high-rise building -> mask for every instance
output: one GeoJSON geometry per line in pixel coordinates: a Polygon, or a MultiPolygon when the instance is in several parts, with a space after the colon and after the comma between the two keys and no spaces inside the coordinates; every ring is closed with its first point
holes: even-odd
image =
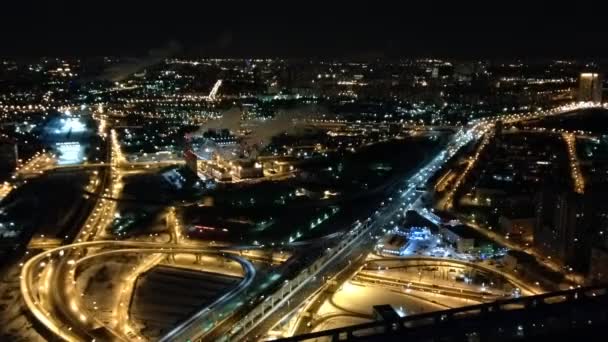
{"type": "Polygon", "coordinates": [[[555,189],[548,189],[541,194],[539,204],[537,208],[537,218],[534,233],[534,243],[541,252],[549,257],[553,258],[576,271],[585,271],[589,264],[591,236],[591,226],[592,218],[590,197],[569,191],[555,193],[555,189]]]}
{"type": "Polygon", "coordinates": [[[596,246],[591,249],[591,253],[589,269],[588,280],[593,283],[606,283],[608,280],[608,249],[598,246],[596,246]]]}
{"type": "Polygon", "coordinates": [[[439,69],[438,67],[434,67],[432,70],[431,76],[433,79],[437,79],[439,76],[439,69]]]}
{"type": "Polygon", "coordinates": [[[600,103],[602,100],[602,80],[600,74],[596,73],[588,73],[582,73],[580,74],[578,94],[578,100],[585,102],[593,102],[600,103]]]}
{"type": "Polygon", "coordinates": [[[502,134],[504,129],[504,123],[502,120],[498,120],[495,124],[494,129],[494,138],[496,146],[498,147],[502,146],[503,140],[502,134]]]}

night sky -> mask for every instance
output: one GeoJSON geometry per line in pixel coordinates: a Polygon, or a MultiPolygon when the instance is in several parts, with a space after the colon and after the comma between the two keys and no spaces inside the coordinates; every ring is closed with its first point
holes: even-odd
{"type": "Polygon", "coordinates": [[[348,6],[298,1],[268,2],[242,7],[238,1],[225,1],[223,5],[209,5],[207,1],[136,1],[129,2],[87,0],[78,2],[64,1],[11,1],[2,5],[0,16],[0,54],[4,56],[30,56],[145,55],[151,53],[225,57],[229,56],[242,57],[269,56],[300,57],[387,58],[427,56],[472,58],[483,57],[584,57],[593,58],[608,57],[608,34],[603,32],[603,21],[591,9],[579,6],[566,12],[551,13],[542,8],[519,7],[511,1],[502,6],[496,1],[491,8],[478,7],[413,6],[404,1],[388,6],[375,1],[360,6],[353,2],[345,2],[348,6]]]}

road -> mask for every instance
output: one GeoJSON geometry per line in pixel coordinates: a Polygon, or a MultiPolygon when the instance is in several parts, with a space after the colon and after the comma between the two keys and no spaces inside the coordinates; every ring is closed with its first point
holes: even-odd
{"type": "MultiPolygon", "coordinates": [[[[86,190],[102,193],[96,197],[92,210],[74,239],[75,243],[51,249],[29,259],[23,266],[21,273],[21,292],[27,306],[36,318],[46,326],[51,332],[65,340],[71,341],[90,340],[128,340],[135,334],[127,328],[116,331],[111,327],[105,327],[94,315],[90,315],[80,308],[78,296],[74,293],[73,271],[75,266],[79,261],[102,254],[94,249],[125,247],[137,248],[137,252],[159,254],[181,252],[200,253],[206,251],[217,254],[224,254],[219,246],[203,249],[199,246],[167,249],[167,244],[151,244],[142,242],[98,241],[103,238],[105,229],[113,220],[117,204],[103,197],[119,198],[122,188],[122,169],[142,165],[146,167],[164,165],[163,162],[142,162],[128,163],[121,152],[116,133],[112,129],[107,149],[106,163],[73,166],[79,168],[106,166],[102,170],[96,171],[86,190]],[[58,289],[50,292],[51,288],[58,289]]],[[[242,284],[213,303],[213,307],[223,306],[225,302],[248,287],[256,271],[248,260],[228,253],[225,258],[238,260],[246,270],[247,276],[242,284]]],[[[128,279],[134,282],[138,274],[153,266],[155,258],[137,267],[128,279]]],[[[41,165],[36,158],[23,169],[29,172],[41,173],[41,165]]],[[[133,284],[125,284],[124,293],[132,291],[133,284]]],[[[119,249],[111,253],[123,253],[131,250],[119,249]]],[[[205,312],[200,312],[191,319],[198,319],[205,312]]],[[[243,249],[254,249],[259,247],[253,246],[242,246],[243,249]]],[[[42,245],[47,246],[55,245],[43,240],[42,245]]],[[[179,242],[179,238],[175,235],[174,242],[179,242]]],[[[183,326],[189,325],[187,320],[183,326]]]]}
{"type": "Polygon", "coordinates": [[[374,313],[373,306],[380,304],[389,304],[396,310],[398,314],[407,316],[422,313],[442,310],[478,303],[475,301],[444,296],[439,294],[413,290],[406,291],[401,287],[369,285],[348,281],[335,291],[327,300],[323,302],[318,310],[311,314],[310,321],[300,325],[302,330],[295,330],[294,336],[308,332],[325,330],[343,326],[374,321],[374,313]]]}
{"type": "MultiPolygon", "coordinates": [[[[104,340],[111,339],[125,339],[123,334],[102,327],[78,306],[78,296],[74,292],[73,271],[78,264],[97,257],[112,254],[136,253],[161,254],[181,253],[208,254],[214,254],[234,260],[242,265],[245,275],[244,279],[236,288],[229,292],[213,303],[208,307],[218,307],[245,290],[251,283],[256,273],[255,268],[247,259],[223,252],[221,248],[202,249],[198,247],[181,247],[169,248],[163,243],[122,241],[91,241],[62,246],[37,255],[28,260],[22,267],[21,291],[27,306],[37,319],[44,323],[49,330],[65,340],[72,341],[89,340],[93,338],[104,340]],[[77,256],[78,251],[87,248],[98,248],[95,253],[77,256]],[[113,250],[103,250],[109,247],[120,248],[113,250]],[[47,291],[52,285],[55,291],[47,291]]],[[[202,310],[200,314],[202,315],[208,310],[202,310]]],[[[191,319],[198,319],[197,315],[191,319]]],[[[186,320],[183,325],[188,325],[186,320]]]]}
{"type": "MultiPolygon", "coordinates": [[[[35,264],[44,271],[46,264],[53,264],[52,259],[45,261],[55,250],[60,257],[54,264],[55,270],[65,270],[74,259],[75,249],[62,246],[30,258],[22,267],[21,280],[21,291],[26,304],[35,317],[40,321],[53,333],[65,340],[72,341],[86,340],[91,338],[112,339],[117,337],[115,332],[105,331],[99,336],[95,335],[88,326],[83,329],[77,329],[87,322],[86,316],[78,312],[76,302],[69,299],[65,282],[67,273],[49,270],[49,281],[58,291],[52,291],[50,298],[44,296],[49,293],[35,291],[33,270],[35,264]],[[43,298],[39,301],[36,299],[40,294],[43,298]],[[78,314],[74,318],[74,313],[78,314]]],[[[73,240],[80,243],[95,239],[111,220],[114,214],[115,204],[97,196],[91,213],[73,240]]],[[[105,141],[107,145],[105,158],[112,167],[101,171],[101,175],[96,182],[98,191],[107,194],[115,194],[114,182],[118,176],[116,173],[118,164],[124,160],[114,130],[110,139],[105,141]]]]}
{"type": "Polygon", "coordinates": [[[482,271],[486,273],[497,275],[505,279],[522,290],[524,294],[529,295],[539,294],[545,292],[543,289],[535,285],[526,283],[522,281],[515,276],[502,270],[478,263],[474,263],[462,260],[430,257],[410,257],[406,258],[392,258],[376,259],[369,262],[380,267],[385,267],[389,268],[396,267],[394,264],[401,265],[423,261],[428,266],[438,266],[459,267],[463,266],[482,271]]]}
{"type": "MultiPolygon", "coordinates": [[[[70,297],[62,290],[48,297],[48,288],[66,289],[62,286],[67,280],[66,274],[62,270],[68,269],[72,260],[85,257],[86,248],[109,247],[129,247],[141,250],[148,248],[150,253],[173,253],[171,245],[146,242],[112,241],[93,241],[100,238],[104,228],[113,218],[116,204],[98,195],[93,211],[77,236],[74,244],[56,248],[33,257],[25,263],[22,270],[21,289],[25,302],[36,318],[61,338],[72,341],[87,339],[96,336],[103,340],[107,337],[125,339],[122,335],[106,328],[91,331],[91,325],[67,310],[70,297]],[[67,318],[69,326],[61,320],[67,318]]],[[[285,298],[281,305],[273,306],[260,320],[256,320],[251,331],[254,336],[264,334],[269,326],[308,298],[338,272],[360,266],[360,258],[373,249],[377,239],[376,232],[402,212],[411,208],[421,198],[421,193],[415,189],[424,186],[429,179],[438,169],[464,146],[483,137],[492,127],[497,118],[473,121],[456,132],[443,150],[425,166],[408,179],[396,185],[395,194],[382,202],[378,211],[372,216],[363,236],[353,241],[339,250],[332,250],[333,254],[319,270],[285,298]]],[[[107,158],[110,162],[109,172],[102,173],[99,189],[103,189],[103,196],[117,198],[120,194],[121,186],[121,168],[127,164],[115,134],[112,130],[109,141],[111,148],[107,149],[111,155],[107,158]]],[[[174,329],[168,340],[172,340],[172,336],[183,336],[186,331],[194,337],[200,335],[202,323],[208,320],[206,312],[200,312],[174,329]]],[[[565,107],[541,113],[536,112],[523,115],[509,115],[499,118],[508,122],[548,115],[555,115],[575,107],[565,107]]],[[[224,247],[209,248],[209,252],[217,252],[224,247]]],[[[212,306],[219,311],[223,301],[212,306]]],[[[180,241],[179,236],[174,236],[172,241],[180,241]]],[[[242,249],[252,249],[251,246],[242,246],[242,249]]],[[[180,247],[185,251],[189,247],[180,247]]],[[[236,327],[240,323],[235,321],[236,327]]]]}
{"type": "MultiPolygon", "coordinates": [[[[488,285],[486,290],[480,289],[480,285],[471,285],[449,281],[417,272],[396,272],[404,267],[410,267],[414,269],[436,266],[448,269],[458,269],[462,267],[472,267],[485,272],[496,273],[488,268],[470,263],[438,258],[416,257],[398,258],[389,258],[366,260],[366,266],[361,267],[351,279],[349,272],[343,277],[337,279],[336,283],[341,284],[344,280],[348,279],[359,284],[368,284],[374,287],[382,287],[424,300],[439,305],[449,304],[445,307],[453,307],[462,306],[464,301],[483,302],[489,302],[507,297],[512,294],[488,285]]],[[[305,305],[299,308],[295,307],[293,311],[302,310],[286,335],[295,335],[310,332],[317,327],[319,320],[316,314],[325,302],[336,295],[335,286],[324,286],[318,295],[316,293],[306,300],[305,305]]],[[[516,279],[511,279],[517,282],[515,286],[525,286],[522,290],[522,295],[530,295],[538,293],[533,287],[533,285],[523,284],[516,279]]],[[[381,304],[372,300],[370,305],[365,309],[370,309],[372,305],[381,304]]]]}
{"type": "Polygon", "coordinates": [[[47,168],[55,165],[56,161],[53,155],[47,152],[42,153],[38,152],[33,157],[25,162],[22,167],[17,167],[13,173],[11,179],[0,184],[0,201],[6,197],[10,192],[18,187],[23,183],[27,182],[26,178],[28,178],[42,174],[47,168]]]}
{"type": "Polygon", "coordinates": [[[484,302],[490,302],[504,297],[497,294],[489,293],[486,294],[477,290],[472,290],[461,288],[446,286],[406,279],[402,279],[395,277],[381,275],[368,272],[356,274],[353,280],[362,283],[368,283],[388,286],[402,288],[406,290],[415,290],[446,295],[455,297],[459,297],[484,302]]]}
{"type": "MultiPolygon", "coordinates": [[[[387,205],[397,208],[391,210],[383,211],[379,217],[374,218],[373,227],[372,232],[377,228],[376,222],[386,222],[391,220],[399,208],[404,209],[408,209],[412,208],[422,195],[414,190],[418,187],[423,187],[436,170],[437,170],[463,147],[472,142],[483,138],[493,128],[496,121],[502,120],[508,123],[541,117],[560,114],[581,107],[576,105],[571,105],[557,108],[544,112],[533,112],[521,114],[507,115],[496,118],[486,118],[472,121],[464,127],[456,132],[443,150],[429,163],[418,171],[416,174],[406,181],[406,188],[396,191],[400,193],[399,200],[387,205]]],[[[255,323],[264,329],[254,330],[253,336],[260,335],[268,331],[262,320],[255,323]]],[[[349,248],[355,249],[364,246],[361,252],[368,253],[372,245],[366,245],[358,244],[349,248]]],[[[308,296],[299,296],[296,298],[301,299],[297,304],[298,306],[314,292],[310,289],[308,296]]],[[[392,198],[388,197],[388,202],[392,202],[392,198]]],[[[386,205],[383,201],[382,206],[386,205]]],[[[472,161],[470,165],[475,164],[472,161]]]]}
{"type": "Polygon", "coordinates": [[[371,224],[366,236],[350,246],[340,257],[334,259],[319,273],[309,279],[301,289],[291,294],[285,305],[275,307],[247,333],[248,337],[262,336],[277,322],[285,317],[284,316],[292,311],[291,306],[297,307],[309,298],[333,276],[346,268],[356,268],[362,265],[364,258],[358,259],[358,255],[366,255],[372,250],[376,243],[375,233],[388,223],[395,219],[396,215],[410,209],[420,198],[422,194],[416,189],[425,185],[429,178],[448,160],[457,152],[471,141],[480,138],[490,126],[485,123],[479,123],[462,128],[454,135],[443,150],[426,165],[408,179],[397,186],[395,198],[389,197],[386,201],[381,203],[379,209],[374,216],[370,218],[371,224]],[[352,259],[361,260],[355,263],[347,262],[352,259]]]}
{"type": "Polygon", "coordinates": [[[132,325],[129,319],[129,311],[131,299],[133,296],[137,279],[143,274],[157,265],[166,257],[160,253],[154,253],[149,256],[129,273],[129,274],[121,283],[121,288],[119,292],[119,298],[114,313],[115,319],[118,325],[122,324],[122,326],[117,328],[123,332],[128,337],[135,340],[144,340],[145,338],[139,334],[139,330],[132,325]]]}

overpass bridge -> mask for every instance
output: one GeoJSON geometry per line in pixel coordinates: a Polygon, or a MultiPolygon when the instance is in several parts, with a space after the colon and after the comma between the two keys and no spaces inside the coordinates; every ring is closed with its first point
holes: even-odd
{"type": "MultiPolygon", "coordinates": [[[[102,162],[98,163],[75,164],[65,165],[54,165],[43,168],[30,171],[21,171],[18,176],[18,178],[26,179],[39,176],[45,172],[55,172],[83,170],[105,168],[112,166],[110,163],[105,163],[102,162]]],[[[122,169],[130,170],[131,169],[158,168],[169,166],[186,164],[184,160],[179,159],[177,160],[149,161],[150,162],[143,161],[133,162],[129,162],[119,165],[122,169]]]]}
{"type": "MultiPolygon", "coordinates": [[[[122,168],[149,167],[158,167],[169,166],[179,164],[185,164],[185,161],[182,159],[178,159],[174,160],[150,161],[129,162],[118,165],[122,168]]],[[[54,166],[48,170],[72,170],[92,168],[107,167],[112,165],[109,163],[86,163],[88,164],[66,165],[62,165],[54,166]]]]}

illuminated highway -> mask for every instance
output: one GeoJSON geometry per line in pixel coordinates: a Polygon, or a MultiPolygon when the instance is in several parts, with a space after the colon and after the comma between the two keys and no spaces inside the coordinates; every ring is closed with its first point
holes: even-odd
{"type": "Polygon", "coordinates": [[[37,152],[34,156],[27,161],[20,167],[16,168],[12,176],[10,181],[6,181],[0,184],[0,201],[8,195],[13,190],[23,183],[27,183],[27,178],[40,175],[46,170],[56,165],[56,160],[52,154],[45,152],[43,153],[37,152]]]}
{"type": "MultiPolygon", "coordinates": [[[[54,333],[68,341],[80,341],[84,339],[114,337],[123,335],[107,328],[93,332],[97,322],[78,305],[78,295],[74,293],[74,270],[77,265],[93,258],[115,254],[136,253],[159,254],[192,253],[197,254],[214,254],[235,260],[242,265],[245,276],[242,282],[233,290],[225,294],[211,305],[217,306],[237,295],[248,287],[256,273],[252,264],[244,258],[230,254],[226,254],[219,248],[202,249],[198,247],[183,247],[167,248],[166,244],[147,242],[119,241],[91,241],[62,246],[37,255],[27,261],[22,267],[21,290],[26,304],[36,318],[42,322],[54,333]],[[93,247],[97,251],[85,256],[82,252],[93,247]],[[111,250],[103,250],[108,247],[119,248],[111,250]],[[48,291],[52,286],[55,291],[48,291]]],[[[136,273],[148,267],[153,267],[154,259],[150,259],[133,272],[136,273]]],[[[124,334],[130,333],[129,327],[122,327],[124,334]]],[[[123,283],[126,288],[134,284],[123,283]]],[[[134,281],[136,277],[125,279],[134,281]]],[[[203,308],[202,315],[207,312],[203,308]]]]}
{"type": "Polygon", "coordinates": [[[7,196],[16,186],[15,186],[10,183],[6,181],[1,184],[0,185],[0,200],[1,200],[7,196]]]}
{"type": "MultiPolygon", "coordinates": [[[[74,318],[72,312],[77,311],[77,305],[70,300],[71,305],[67,304],[68,293],[64,292],[67,288],[64,284],[66,273],[52,270],[63,270],[75,261],[72,257],[79,257],[81,252],[75,252],[74,248],[67,248],[65,246],[56,248],[38,255],[28,260],[22,268],[21,289],[25,302],[36,318],[46,326],[52,332],[66,340],[73,341],[80,341],[82,337],[89,338],[91,333],[88,328],[76,332],[78,321],[82,324],[87,322],[87,318],[83,313],[74,318]],[[44,296],[45,292],[37,293],[34,283],[33,265],[44,268],[48,263],[52,265],[46,279],[62,291],[53,291],[50,299],[44,296]],[[50,260],[44,261],[53,254],[55,250],[61,257],[54,263],[50,260]],[[67,326],[60,319],[65,318],[71,326],[67,326]],[[66,309],[71,306],[71,313],[66,309]],[[42,297],[37,298],[42,293],[42,297]]],[[[114,130],[110,140],[106,140],[108,146],[106,159],[111,163],[111,168],[101,171],[101,175],[95,174],[90,186],[107,195],[119,195],[120,185],[115,181],[119,181],[116,167],[124,161],[114,130]]],[[[83,226],[74,239],[78,243],[85,243],[96,238],[113,219],[116,203],[98,197],[91,213],[85,221],[83,226]]],[[[116,336],[112,330],[109,334],[102,337],[116,336]]]]}
{"type": "Polygon", "coordinates": [[[469,262],[461,260],[443,258],[425,257],[411,256],[413,257],[399,258],[391,258],[373,259],[368,262],[380,268],[387,268],[402,267],[405,265],[409,265],[413,267],[418,267],[417,263],[429,267],[435,266],[456,268],[461,267],[465,267],[491,274],[499,276],[507,280],[516,287],[521,289],[523,295],[533,295],[542,293],[545,291],[537,286],[523,282],[512,274],[496,268],[487,266],[482,264],[469,262]]]}
{"type": "MultiPolygon", "coordinates": [[[[181,236],[181,230],[173,211],[169,210],[170,243],[162,243],[131,241],[102,241],[105,228],[113,220],[116,209],[116,202],[105,198],[120,198],[122,190],[122,178],[124,167],[129,165],[121,151],[115,131],[111,131],[108,152],[109,167],[103,169],[91,180],[90,190],[99,191],[101,195],[96,198],[96,205],[72,244],[51,249],[29,259],[22,268],[21,291],[27,306],[34,316],[52,332],[64,340],[73,341],[95,338],[101,340],[114,338],[127,340],[137,336],[135,330],[128,322],[128,313],[123,309],[116,309],[116,319],[120,324],[113,327],[100,326],[98,321],[80,308],[73,292],[74,281],[72,272],[77,264],[94,257],[102,255],[138,252],[150,254],[122,283],[121,296],[118,302],[125,306],[138,276],[161,261],[162,257],[154,255],[177,253],[196,253],[221,254],[226,247],[193,246],[181,236]]],[[[239,340],[245,337],[262,335],[277,321],[304,302],[320,288],[328,285],[328,281],[337,274],[361,267],[376,242],[374,237],[383,226],[417,204],[422,195],[418,189],[425,186],[430,177],[463,147],[482,138],[482,147],[496,119],[482,119],[473,122],[457,131],[445,147],[428,163],[396,188],[395,195],[382,202],[376,213],[365,222],[355,224],[349,233],[344,234],[336,246],[327,249],[307,271],[285,281],[290,290],[285,292],[285,287],[266,296],[273,300],[258,302],[249,313],[241,313],[230,331],[223,330],[231,339],[239,340]]],[[[250,262],[241,257],[225,253],[225,257],[235,259],[243,266],[246,276],[236,289],[225,294],[215,302],[198,312],[165,335],[163,341],[201,338],[203,332],[202,325],[207,321],[210,310],[230,314],[233,310],[222,308],[224,304],[245,290],[251,283],[256,272],[250,262]]],[[[507,122],[558,114],[575,107],[565,107],[556,110],[500,117],[507,122]]],[[[234,250],[245,250],[259,248],[258,246],[236,246],[228,248],[234,250]]],[[[478,151],[470,165],[474,163],[478,151]]]]}
{"type": "MultiPolygon", "coordinates": [[[[392,219],[399,211],[411,209],[420,198],[421,194],[415,189],[424,186],[430,177],[446,162],[463,147],[471,142],[483,138],[481,148],[487,144],[487,139],[486,134],[493,128],[495,121],[502,120],[509,123],[541,117],[562,114],[573,110],[577,108],[589,106],[588,104],[580,105],[576,104],[553,109],[545,112],[535,112],[513,115],[507,115],[495,118],[475,120],[455,133],[450,141],[447,145],[432,161],[422,168],[406,182],[406,188],[399,190],[401,201],[395,201],[391,198],[387,199],[389,203],[382,203],[382,209],[378,216],[371,221],[370,228],[370,233],[378,228],[384,223],[392,219]]],[[[273,324],[265,326],[262,330],[253,329],[263,321],[259,320],[245,330],[240,331],[236,338],[241,339],[247,336],[258,336],[266,333],[273,324]]],[[[479,147],[470,164],[469,169],[470,169],[481,151],[479,147]]],[[[310,295],[303,297],[296,305],[310,299],[314,292],[311,291],[310,295]]],[[[275,322],[283,319],[287,316],[273,318],[275,322]]],[[[284,315],[289,315],[293,312],[291,310],[284,313],[284,315]]],[[[367,251],[363,253],[369,252],[372,246],[369,244],[367,251]]],[[[348,246],[348,248],[357,248],[358,245],[348,246]]],[[[358,267],[361,265],[349,265],[349,267],[358,267]]],[[[269,310],[277,310],[274,307],[269,310]]],[[[328,284],[323,284],[320,286],[325,286],[328,284]]]]}
{"type": "MultiPolygon", "coordinates": [[[[414,205],[422,195],[417,188],[425,185],[428,180],[440,166],[447,161],[464,146],[473,140],[481,138],[490,125],[482,122],[465,127],[458,131],[444,149],[435,157],[405,182],[405,187],[397,190],[398,198],[389,197],[380,207],[376,214],[364,228],[362,236],[371,236],[385,224],[394,219],[396,215],[408,210],[414,205]]],[[[345,245],[332,253],[335,257],[331,258],[321,266],[321,272],[312,274],[303,281],[298,283],[298,289],[307,283],[320,278],[329,279],[339,271],[334,265],[342,269],[346,266],[340,266],[345,257],[353,258],[355,254],[360,255],[366,255],[373,248],[375,240],[362,238],[345,245]]],[[[292,310],[281,309],[281,304],[263,311],[263,318],[248,324],[240,323],[233,331],[233,338],[238,340],[248,336],[262,336],[276,322],[282,319],[282,315],[291,314],[292,310]],[[272,316],[272,313],[278,311],[284,314],[272,316]],[[262,324],[266,319],[270,322],[262,324]],[[239,325],[244,327],[239,329],[239,325]]],[[[313,286],[308,294],[295,296],[296,291],[290,292],[288,296],[283,295],[282,302],[291,301],[294,308],[311,297],[317,291],[313,286]]],[[[364,262],[364,258],[357,258],[358,262],[348,262],[346,268],[357,268],[364,262]]],[[[326,286],[327,282],[322,282],[319,286],[326,286]]]]}
{"type": "Polygon", "coordinates": [[[562,136],[567,146],[567,152],[569,159],[570,164],[571,176],[573,181],[574,187],[575,192],[580,194],[584,193],[585,187],[585,183],[584,178],[580,169],[580,164],[577,157],[576,152],[576,139],[574,134],[570,133],[563,133],[562,136]]]}

